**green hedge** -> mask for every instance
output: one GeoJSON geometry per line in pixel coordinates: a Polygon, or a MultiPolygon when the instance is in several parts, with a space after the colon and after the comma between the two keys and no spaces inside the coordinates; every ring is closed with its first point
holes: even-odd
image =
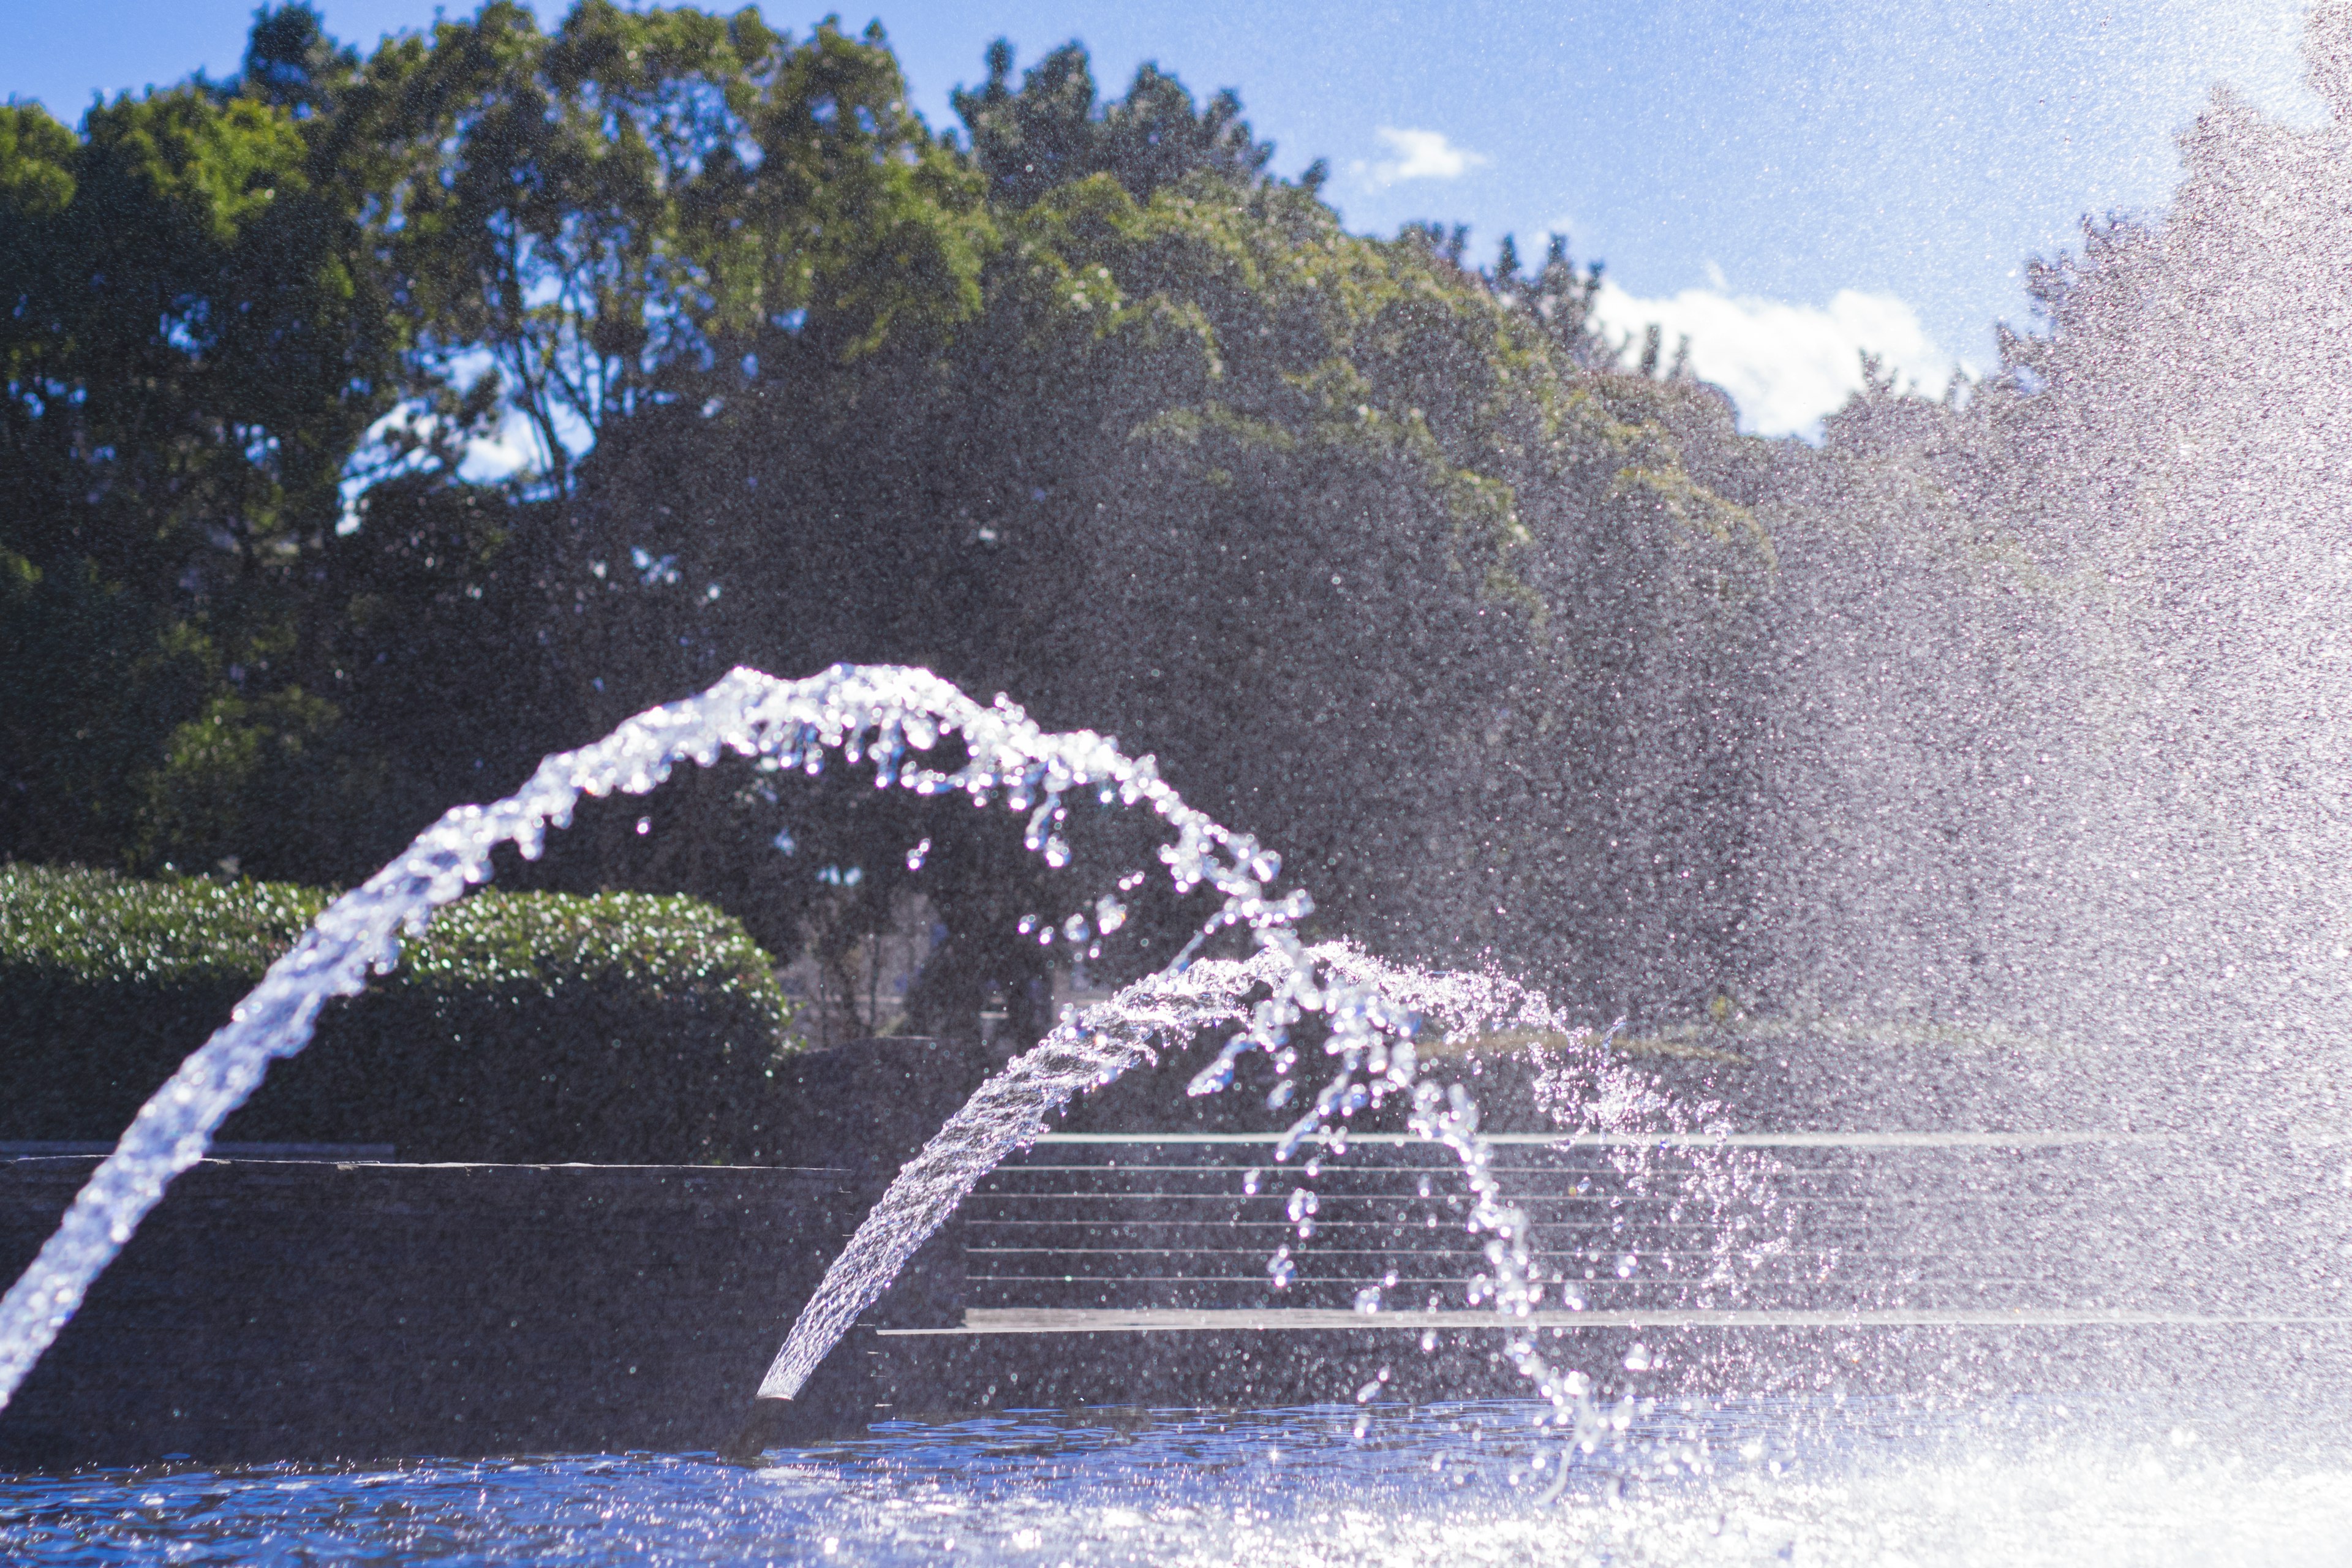
{"type": "MultiPolygon", "coordinates": [[[[782,1155],[777,1064],[800,1047],[770,959],[730,917],[695,900],[625,894],[572,897],[481,891],[446,910],[362,996],[331,1004],[304,1054],[275,1064],[258,1093],[224,1126],[224,1141],[393,1143],[403,1159],[640,1163],[774,1162],[782,1155]]],[[[0,1140],[111,1140],[186,1053],[200,1044],[331,900],[326,890],[198,877],[148,883],[92,870],[0,865],[0,1140]]]]}

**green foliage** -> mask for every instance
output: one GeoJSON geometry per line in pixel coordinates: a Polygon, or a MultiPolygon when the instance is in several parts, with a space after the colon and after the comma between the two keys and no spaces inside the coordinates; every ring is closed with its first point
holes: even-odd
{"type": "Polygon", "coordinates": [[[211,698],[198,717],[172,730],[161,766],[146,777],[147,799],[140,817],[145,837],[142,859],[160,862],[169,853],[185,856],[200,866],[221,861],[235,868],[238,845],[306,835],[299,816],[306,802],[336,798],[335,781],[316,778],[322,763],[331,768],[333,758],[321,755],[334,738],[338,710],[296,686],[252,699],[228,692],[211,698]]]}
{"type": "MultiPolygon", "coordinates": [[[[393,1142],[409,1158],[683,1161],[776,1157],[780,1123],[773,1070],[798,1044],[770,960],[732,920],[696,900],[614,893],[591,898],[482,892],[446,910],[364,996],[329,1006],[309,1051],[275,1069],[260,1093],[226,1125],[230,1139],[393,1142]]],[[[7,865],[0,868],[0,1040],[12,1091],[0,1113],[0,1138],[111,1138],[182,1057],[204,1039],[328,903],[327,891],[286,884],[193,878],[142,883],[101,871],[7,865]]]]}
{"type": "Polygon", "coordinates": [[[68,154],[44,162],[44,179],[11,178],[5,224],[19,298],[0,335],[9,386],[5,480],[19,549],[45,568],[75,554],[95,561],[104,577],[159,601],[180,592],[226,611],[282,571],[288,551],[338,515],[341,468],[366,424],[390,402],[382,353],[383,330],[359,285],[355,194],[317,184],[303,133],[287,110],[185,87],[94,109],[68,154]]]}
{"type": "Polygon", "coordinates": [[[685,7],[625,11],[604,0],[579,4],[552,36],[540,35],[528,10],[499,0],[472,17],[391,42],[368,62],[341,109],[335,140],[370,196],[404,327],[423,369],[446,382],[486,350],[516,408],[530,422],[547,475],[563,489],[577,449],[662,393],[667,367],[709,361],[724,338],[792,318],[845,354],[869,351],[896,330],[941,330],[971,310],[984,237],[974,183],[905,106],[905,86],[877,29],[854,40],[828,21],[798,47],[748,9],[726,19],[685,7]]]}
{"type": "Polygon", "coordinates": [[[734,997],[765,1020],[782,1047],[791,1005],[775,984],[773,961],[730,918],[696,899],[626,893],[573,896],[500,893],[487,889],[444,911],[402,961],[412,984],[445,989],[491,987],[554,993],[569,985],[616,983],[643,988],[654,997],[702,991],[734,997]]]}
{"type": "Polygon", "coordinates": [[[1018,92],[1009,85],[1014,55],[1009,42],[1000,37],[987,50],[988,77],[982,89],[952,92],[950,103],[970,130],[974,158],[988,180],[991,200],[1009,209],[1025,208],[1057,188],[1108,174],[1140,201],[1196,174],[1214,174],[1248,184],[1259,177],[1274,149],[1254,140],[1234,91],[1222,90],[1202,111],[1181,82],[1147,61],[1123,100],[1099,105],[1086,50],[1075,42],[1053,50],[1027,72],[1018,92]]]}
{"type": "Polygon", "coordinates": [[[324,33],[322,18],[311,5],[298,3],[262,7],[256,15],[237,85],[244,94],[273,106],[291,109],[299,119],[331,109],[341,89],[351,81],[360,62],[356,51],[338,46],[324,33]]]}
{"type": "Polygon", "coordinates": [[[325,908],[331,895],[320,889],[282,884],[194,878],[152,882],[133,881],[107,871],[10,864],[0,867],[0,958],[14,970],[54,972],[78,984],[225,982],[250,988],[325,908]]]}
{"type": "MultiPolygon", "coordinates": [[[[613,984],[641,988],[653,996],[701,990],[740,999],[782,1040],[792,1009],[774,981],[772,961],[725,914],[691,898],[610,893],[584,897],[484,889],[442,910],[375,988],[500,989],[553,994],[568,986],[613,984]]],[[[223,980],[251,987],[329,905],[331,891],[290,884],[205,876],[140,881],[103,870],[0,864],[0,963],[59,971],[79,983],[223,980]]]]}
{"type": "Polygon", "coordinates": [[[289,661],[317,583],[307,560],[340,517],[341,472],[367,425],[394,398],[394,327],[372,285],[357,216],[365,195],[337,184],[293,107],[193,83],[92,108],[78,136],[27,105],[0,116],[0,272],[11,308],[0,312],[0,553],[14,562],[0,642],[0,679],[26,701],[0,728],[0,806],[16,852],[114,858],[142,839],[142,805],[175,730],[246,689],[261,701],[296,677],[289,661]]]}
{"type": "MultiPolygon", "coordinates": [[[[1591,872],[1546,842],[1565,829],[1561,802],[1591,800],[1626,767],[1622,664],[1696,635],[1690,617],[1726,616],[1770,566],[1751,517],[1687,475],[1672,424],[1681,393],[1654,382],[1584,372],[1557,337],[1419,241],[1356,237],[1307,190],[1202,174],[1139,200],[1117,178],[1096,173],[995,218],[1003,239],[982,279],[983,310],[950,340],[845,366],[778,339],[761,342],[757,380],[710,378],[678,400],[707,414],[640,422],[603,447],[575,510],[583,567],[644,552],[673,562],[678,584],[602,580],[557,634],[617,682],[591,710],[604,718],[698,680],[701,649],[773,669],[806,669],[842,657],[927,662],[980,690],[1006,689],[1057,722],[1102,727],[1158,755],[1190,796],[1294,856],[1335,926],[1402,944],[1492,912],[1474,890],[1493,841],[1447,843],[1440,879],[1414,874],[1429,822],[1489,822],[1556,884],[1591,872]],[[1507,804],[1483,798],[1498,775],[1526,792],[1507,804]]],[[[920,885],[956,931],[995,927],[1056,897],[1033,871],[948,850],[973,832],[877,811],[785,875],[856,864],[877,889],[919,837],[940,844],[920,885]]],[[[980,970],[938,1018],[975,1009],[980,970]]],[[[806,841],[805,816],[775,807],[806,841]]]]}
{"type": "MultiPolygon", "coordinates": [[[[75,187],[69,166],[76,144],[71,132],[50,118],[38,104],[11,102],[0,108],[0,198],[5,198],[12,221],[6,233],[21,245],[29,223],[54,216],[72,200],[75,187]]],[[[24,252],[12,250],[7,277],[22,281],[27,275],[24,252]]]]}
{"type": "MultiPolygon", "coordinates": [[[[77,134],[27,107],[0,118],[0,681],[35,695],[0,718],[0,851],[148,868],[177,864],[322,882],[362,878],[450,804],[509,789],[537,756],[746,663],[793,675],[844,659],[927,663],[977,691],[1013,691],[1050,723],[1115,730],[1210,810],[1284,846],[1337,924],[1397,947],[1495,941],[1497,878],[1531,910],[1586,882],[1680,879],[1605,825],[1575,840],[1624,866],[1559,847],[1625,796],[1635,712],[1677,647],[1718,648],[1771,554],[1738,495],[1746,448],[1684,384],[1624,374],[1590,322],[1598,269],[1464,267],[1460,235],[1351,236],[1307,177],[1276,180],[1230,90],[1202,103],[1154,65],[1106,103],[1075,44],[1014,79],[1009,47],[955,100],[970,148],[920,122],[879,27],[787,37],[759,16],[582,0],[549,32],[521,5],[499,0],[356,56],[300,5],[263,11],[236,82],[187,84],[95,109],[77,134]],[[462,476],[470,441],[526,427],[536,462],[496,483],[462,476]]],[[[685,889],[723,905],[774,952],[840,956],[921,893],[950,934],[909,998],[917,1026],[967,1029],[982,996],[1004,996],[1015,1033],[1043,1026],[1047,957],[1013,924],[1066,897],[1004,832],[863,788],[720,768],[634,804],[590,806],[540,865],[500,868],[528,887],[685,889]]],[[[1149,896],[1122,964],[1153,963],[1180,913],[1149,896]]],[[[1685,773],[1730,821],[1738,784],[1697,755],[1685,773]]],[[[1103,829],[1104,857],[1146,852],[1103,829]]]]}

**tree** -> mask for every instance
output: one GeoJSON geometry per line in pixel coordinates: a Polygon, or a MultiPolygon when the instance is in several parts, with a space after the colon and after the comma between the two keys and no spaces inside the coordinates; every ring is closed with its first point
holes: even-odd
{"type": "Polygon", "coordinates": [[[1124,99],[1099,105],[1087,51],[1075,41],[1055,49],[1025,73],[1017,93],[1010,85],[1014,58],[1011,43],[1000,37],[987,50],[988,79],[980,89],[953,90],[950,101],[969,130],[973,158],[989,181],[990,200],[1009,210],[1026,207],[1053,189],[1100,174],[1109,174],[1139,202],[1194,174],[1213,174],[1247,184],[1262,177],[1274,149],[1254,140],[1236,92],[1224,89],[1202,110],[1183,85],[1151,61],[1142,65],[1124,99]]]}
{"type": "Polygon", "coordinates": [[[320,180],[304,128],[287,108],[191,85],[92,109],[78,138],[31,106],[10,107],[0,139],[0,245],[14,300],[0,323],[7,395],[0,403],[0,554],[15,563],[7,684],[37,695],[15,714],[0,765],[10,842],[18,852],[83,855],[136,836],[143,769],[209,701],[271,693],[286,683],[306,560],[341,517],[342,465],[363,430],[393,400],[391,337],[359,252],[356,194],[320,180]],[[91,701],[81,681],[41,684],[38,671],[53,663],[117,684],[115,700],[91,701]],[[44,735],[82,735],[89,745],[64,749],[44,735]]]}
{"type": "Polygon", "coordinates": [[[396,41],[370,60],[346,115],[345,145],[392,150],[355,171],[375,202],[379,233],[415,347],[416,374],[455,385],[485,354],[535,437],[539,469],[558,493],[608,425],[666,395],[660,379],[674,365],[707,369],[739,356],[728,345],[769,328],[817,331],[837,353],[869,348],[909,313],[950,321],[972,302],[978,261],[967,178],[905,107],[905,90],[878,29],[854,40],[827,22],[802,47],[769,28],[752,8],[724,19],[686,7],[625,11],[605,0],[584,0],[547,37],[520,6],[497,0],[474,17],[396,41]]]}
{"type": "Polygon", "coordinates": [[[295,3],[262,7],[256,16],[239,75],[234,84],[239,93],[275,107],[289,110],[299,120],[332,111],[337,97],[354,79],[360,59],[355,50],[338,45],[325,33],[321,15],[309,3],[295,3]]]}
{"type": "MultiPolygon", "coordinates": [[[[732,661],[797,671],[840,658],[927,663],[977,691],[1013,691],[1046,722],[1113,729],[1206,808],[1281,847],[1341,929],[1422,955],[1541,940],[1555,904],[1595,862],[1559,851],[1612,762],[1560,783],[1553,755],[1591,736],[1595,759],[1621,757],[1624,726],[1691,624],[1677,605],[1729,604],[1720,585],[1761,569],[1762,543],[1745,516],[1689,479],[1665,421],[1684,392],[1585,370],[1566,348],[1577,333],[1407,238],[1388,244],[1349,236],[1310,190],[1202,168],[1141,199],[1107,170],[1028,195],[1000,186],[979,311],[942,336],[904,337],[847,362],[780,336],[759,342],[756,383],[688,377],[661,411],[614,427],[583,471],[569,517],[615,586],[586,591],[584,625],[606,626],[607,664],[643,656],[616,708],[688,689],[732,661]],[[639,551],[663,573],[622,575],[616,563],[639,551]],[[1633,649],[1647,661],[1604,681],[1633,649]]],[[[813,857],[804,817],[790,818],[802,877],[854,864],[877,888],[922,837],[935,840],[919,884],[954,935],[921,991],[939,1016],[969,1018],[988,989],[1017,993],[1034,975],[1038,950],[1002,937],[1014,914],[1056,912],[1055,878],[955,849],[925,818],[880,812],[813,857]]],[[[1181,942],[1179,911],[1157,906],[1131,927],[1135,941],[1181,942]]],[[[1640,887],[1677,893],[1676,869],[1643,853],[1640,887]]],[[[1724,794],[1712,761],[1695,757],[1685,788],[1724,794]]],[[[1573,984],[1588,977],[1599,934],[1576,952],[1573,984]]]]}
{"type": "MultiPolygon", "coordinates": [[[[41,721],[7,731],[42,801],[110,770],[120,778],[71,850],[48,818],[9,826],[16,853],[222,859],[289,877],[355,877],[451,800],[509,789],[535,758],[747,662],[790,675],[845,659],[928,664],[977,692],[1014,692],[1051,726],[1113,728],[1210,811],[1283,848],[1339,929],[1410,955],[1461,957],[1488,945],[1546,963],[1597,998],[1634,984],[1610,959],[1610,910],[1650,897],[1684,943],[1683,989],[1721,956],[1727,892],[1683,887],[1701,851],[1615,829],[1690,800],[1736,838],[1737,760],[1638,738],[1658,704],[1710,700],[1676,650],[1717,659],[1768,550],[1748,513],[1696,479],[1685,444],[1715,442],[1712,405],[1687,387],[1620,374],[1590,326],[1592,289],[1559,244],[1535,278],[1465,268],[1457,244],[1349,236],[1308,178],[1276,180],[1230,92],[1203,107],[1157,67],[1102,105],[1081,48],[1056,50],[1013,88],[1009,48],[959,103],[970,153],[920,124],[879,30],[785,37],[758,17],[582,1],[548,34],[520,6],[499,1],[350,61],[301,7],[263,13],[240,80],[124,100],[72,132],[11,119],[3,245],[27,257],[10,324],[13,497],[5,648],[33,672],[73,627],[131,627],[71,667],[138,672],[116,701],[73,690],[122,741],[116,753],[41,721]],[[500,481],[468,479],[468,450],[512,418],[530,430],[536,461],[500,481]]],[[[919,892],[947,931],[909,1003],[926,1026],[961,1027],[995,997],[1016,1036],[1044,1028],[1046,978],[1071,955],[1018,930],[1020,916],[1065,917],[1078,881],[1150,867],[1149,837],[1108,813],[1073,830],[1079,866],[1054,873],[960,806],[737,767],[682,778],[653,799],[587,808],[525,882],[679,888],[716,898],[776,949],[844,953],[919,892]]],[[[1191,919],[1171,895],[1141,889],[1106,972],[1158,964],[1191,919]]]]}

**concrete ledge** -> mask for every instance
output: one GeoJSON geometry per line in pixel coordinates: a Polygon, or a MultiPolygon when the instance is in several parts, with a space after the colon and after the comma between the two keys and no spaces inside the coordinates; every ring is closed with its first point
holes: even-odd
{"type": "Polygon", "coordinates": [[[2254,1326],[2327,1326],[2352,1331],[2352,1315],[2214,1314],[2181,1311],[2020,1307],[1976,1310],[1942,1309],[1763,1310],[1536,1310],[1514,1320],[1475,1310],[1385,1310],[1371,1314],[1332,1309],[968,1309],[961,1326],[880,1330],[883,1337],[1099,1332],[1281,1331],[1304,1332],[1434,1329],[1444,1331],[1508,1333],[1517,1328],[1577,1331],[1620,1329],[1665,1331],[1697,1328],[2072,1328],[2114,1326],[2160,1326],[2215,1329],[2254,1326]]]}

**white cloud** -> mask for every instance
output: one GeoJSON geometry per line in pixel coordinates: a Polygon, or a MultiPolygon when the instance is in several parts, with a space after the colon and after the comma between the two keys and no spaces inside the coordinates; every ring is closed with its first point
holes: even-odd
{"type": "Polygon", "coordinates": [[[524,470],[535,470],[544,466],[541,447],[531,425],[520,415],[509,410],[492,435],[467,439],[458,470],[458,477],[469,482],[483,483],[504,479],[524,470]]]}
{"type": "Polygon", "coordinates": [[[1469,170],[1487,164],[1491,161],[1483,154],[1454,145],[1442,132],[1380,126],[1374,133],[1392,155],[1375,161],[1358,160],[1349,165],[1350,174],[1373,187],[1384,187],[1412,179],[1448,180],[1458,178],[1469,170]]]}
{"type": "Polygon", "coordinates": [[[1718,268],[1709,267],[1714,289],[1691,289],[1664,299],[1641,299],[1605,280],[1596,300],[1596,315],[1604,331],[1637,347],[1648,324],[1661,326],[1664,353],[1670,358],[1680,337],[1689,335],[1691,371],[1730,395],[1743,429],[1760,435],[1819,435],[1819,423],[1862,386],[1860,354],[1875,353],[1901,384],[1939,394],[1956,368],[1969,374],[1969,367],[1935,344],[1911,306],[1894,295],[1840,290],[1824,309],[1727,292],[1718,268]]]}

